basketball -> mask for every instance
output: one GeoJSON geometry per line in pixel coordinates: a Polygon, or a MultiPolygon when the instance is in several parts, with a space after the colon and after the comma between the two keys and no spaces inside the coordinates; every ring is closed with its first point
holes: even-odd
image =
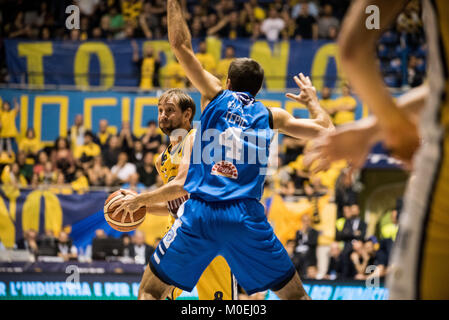
{"type": "Polygon", "coordinates": [[[121,190],[116,191],[109,195],[105,202],[104,209],[104,213],[105,219],[112,228],[119,231],[124,232],[129,232],[134,230],[144,221],[146,214],[146,208],[142,207],[136,211],[132,217],[128,215],[123,222],[122,217],[123,211],[119,213],[115,212],[115,208],[119,205],[116,202],[120,200],[126,200],[131,199],[137,195],[135,191],[119,189],[121,190]]]}

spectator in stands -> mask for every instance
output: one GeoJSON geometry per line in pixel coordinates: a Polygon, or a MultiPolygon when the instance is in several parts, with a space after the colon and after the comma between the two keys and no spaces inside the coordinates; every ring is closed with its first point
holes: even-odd
{"type": "Polygon", "coordinates": [[[233,11],[228,15],[226,15],[223,19],[219,20],[217,24],[208,29],[207,34],[209,36],[217,35],[221,38],[227,38],[232,40],[246,36],[246,32],[244,28],[239,21],[239,14],[237,11],[233,11]]]}
{"type": "Polygon", "coordinates": [[[139,175],[139,181],[145,185],[147,187],[149,187],[155,184],[156,180],[156,176],[158,175],[154,165],[154,154],[150,152],[146,152],[144,156],[143,163],[138,166],[137,167],[137,172],[139,175]]]}
{"type": "Polygon", "coordinates": [[[143,0],[121,0],[121,11],[125,22],[128,22],[134,26],[138,25],[137,24],[137,20],[143,9],[143,0]]]}
{"type": "Polygon", "coordinates": [[[323,278],[330,280],[335,280],[340,279],[342,274],[343,268],[343,264],[340,246],[338,242],[333,242],[330,246],[330,253],[329,251],[330,257],[328,267],[326,274],[323,278]]]}
{"type": "Polygon", "coordinates": [[[37,161],[34,166],[33,169],[33,174],[37,174],[39,176],[44,171],[44,167],[45,165],[48,161],[48,157],[47,153],[43,150],[42,150],[38,152],[37,157],[37,161]]]}
{"type": "Polygon", "coordinates": [[[95,157],[101,154],[101,150],[100,146],[95,143],[94,140],[95,137],[91,130],[87,130],[84,134],[83,144],[79,146],[75,149],[74,155],[79,165],[83,166],[87,168],[92,164],[94,157],[95,157]]]}
{"type": "Polygon", "coordinates": [[[142,192],[146,191],[146,187],[143,183],[139,182],[139,175],[136,171],[136,173],[131,174],[128,180],[128,183],[123,184],[121,187],[123,189],[127,189],[132,190],[138,193],[142,193],[142,192]]]}
{"type": "Polygon", "coordinates": [[[119,134],[119,144],[121,145],[122,151],[126,152],[129,158],[130,154],[131,155],[133,147],[134,147],[134,143],[137,139],[134,135],[131,130],[130,123],[129,121],[123,121],[122,123],[122,127],[119,134]]]}
{"type": "Polygon", "coordinates": [[[156,153],[158,149],[162,142],[162,137],[157,131],[157,123],[152,120],[147,123],[147,129],[145,133],[142,137],[142,141],[144,148],[145,152],[149,152],[156,153]]]}
{"type": "Polygon", "coordinates": [[[295,239],[295,248],[293,257],[293,261],[296,268],[299,274],[303,277],[307,276],[309,266],[316,266],[317,262],[316,250],[318,242],[318,231],[312,227],[312,222],[311,218],[308,214],[304,214],[301,218],[302,225],[300,230],[297,231],[295,239]]]}
{"type": "Polygon", "coordinates": [[[105,165],[109,168],[111,168],[116,164],[118,160],[118,156],[121,151],[121,147],[119,138],[115,135],[112,135],[109,140],[107,146],[103,151],[102,153],[102,157],[105,165]]]}
{"type": "Polygon", "coordinates": [[[21,174],[19,165],[16,161],[13,164],[5,166],[1,174],[1,181],[3,184],[13,186],[17,188],[23,188],[27,186],[28,182],[26,178],[21,174]]]}
{"type": "Polygon", "coordinates": [[[133,47],[133,61],[137,67],[138,73],[138,79],[140,79],[140,83],[139,88],[145,90],[150,90],[156,87],[160,87],[159,80],[159,72],[161,64],[160,59],[159,52],[155,52],[152,46],[148,44],[144,45],[143,50],[143,57],[140,59],[138,49],[137,43],[133,40],[131,43],[133,47]]]}
{"type": "Polygon", "coordinates": [[[235,58],[235,49],[232,45],[228,45],[225,50],[225,57],[221,60],[219,62],[217,66],[216,72],[217,77],[222,81],[223,87],[224,88],[226,87],[226,83],[228,74],[229,67],[231,63],[235,58]]]}
{"type": "Polygon", "coordinates": [[[322,14],[318,19],[318,34],[321,39],[330,39],[330,29],[333,28],[338,29],[340,24],[338,19],[337,18],[333,16],[333,9],[331,5],[329,4],[325,4],[323,8],[323,12],[322,14]]]}
{"type": "Polygon", "coordinates": [[[265,34],[266,38],[268,41],[275,42],[279,40],[279,36],[286,26],[285,22],[281,17],[280,19],[278,11],[274,8],[271,8],[269,11],[269,17],[264,20],[263,21],[260,28],[263,34],[265,34]]]}
{"type": "Polygon", "coordinates": [[[173,60],[169,62],[166,66],[165,75],[164,88],[181,88],[181,89],[186,87],[187,80],[185,72],[177,60],[176,57],[173,57],[173,60]]]}
{"type": "Polygon", "coordinates": [[[131,252],[132,243],[131,242],[131,238],[129,234],[125,233],[124,233],[119,237],[122,239],[123,247],[123,257],[127,258],[131,258],[130,252],[131,252]]]}
{"type": "Polygon", "coordinates": [[[58,172],[55,171],[53,166],[51,162],[49,161],[47,161],[44,165],[43,170],[40,174],[39,177],[39,181],[42,183],[47,185],[56,183],[58,172]]]}
{"type": "Polygon", "coordinates": [[[129,179],[132,174],[136,173],[136,166],[132,163],[128,162],[128,154],[125,152],[121,152],[118,157],[118,161],[116,165],[112,167],[111,172],[111,176],[107,178],[112,180],[110,180],[111,182],[107,185],[122,184],[130,181],[129,180],[129,179]]]}
{"type": "Polygon", "coordinates": [[[16,98],[13,99],[14,108],[12,110],[10,103],[6,101],[3,101],[0,114],[0,155],[5,151],[4,147],[10,157],[13,153],[13,147],[12,147],[18,133],[16,127],[15,123],[16,123],[15,119],[19,111],[19,104],[16,98]]]}
{"type": "Polygon", "coordinates": [[[89,182],[87,177],[83,168],[77,168],[75,172],[75,179],[71,182],[71,186],[73,190],[79,193],[83,193],[88,191],[89,189],[89,182]]]}
{"type": "Polygon", "coordinates": [[[365,278],[369,259],[370,258],[368,254],[364,249],[364,244],[363,240],[352,240],[352,250],[349,255],[349,260],[344,265],[343,276],[347,279],[354,279],[361,280],[365,278]]]}
{"type": "Polygon", "coordinates": [[[333,117],[335,113],[334,110],[335,105],[335,101],[332,97],[332,93],[331,88],[330,88],[326,86],[322,88],[321,94],[320,105],[328,112],[332,119],[333,121],[333,117]]]}
{"type": "Polygon", "coordinates": [[[299,13],[295,20],[296,26],[294,35],[296,40],[308,39],[312,39],[314,40],[318,39],[318,27],[316,18],[309,12],[309,3],[305,2],[301,4],[299,13]]]}
{"type": "Polygon", "coordinates": [[[53,231],[49,229],[47,229],[44,234],[39,237],[38,238],[38,242],[39,250],[38,252],[39,256],[57,256],[57,240],[55,236],[53,231]]]}
{"type": "Polygon", "coordinates": [[[368,257],[367,268],[364,277],[358,276],[359,278],[364,279],[374,277],[378,277],[383,278],[387,272],[388,258],[387,254],[383,251],[379,249],[379,244],[375,236],[373,236],[366,240],[364,244],[364,250],[368,257]]]}
{"type": "Polygon", "coordinates": [[[215,74],[216,64],[215,58],[209,53],[207,51],[207,45],[205,41],[201,41],[199,44],[198,51],[196,54],[196,56],[200,62],[204,69],[213,74],[215,74]]]}
{"type": "Polygon", "coordinates": [[[356,203],[351,205],[346,205],[344,208],[345,216],[347,217],[344,222],[343,228],[339,232],[337,229],[336,236],[336,241],[344,241],[344,246],[343,253],[344,255],[351,251],[351,245],[353,240],[362,240],[365,238],[367,227],[366,223],[360,219],[359,215],[360,213],[359,207],[356,203]]]}
{"type": "Polygon", "coordinates": [[[296,240],[292,239],[288,239],[286,243],[285,248],[289,256],[293,263],[293,259],[295,251],[296,244],[296,240]]]}
{"type": "Polygon", "coordinates": [[[63,258],[65,262],[66,261],[73,260],[77,260],[78,256],[78,252],[77,248],[73,244],[67,233],[63,231],[61,231],[58,237],[57,246],[57,255],[63,258]]]}
{"type": "Polygon", "coordinates": [[[102,151],[104,151],[110,138],[113,134],[111,129],[109,129],[109,125],[108,120],[102,118],[99,122],[99,130],[97,134],[96,133],[95,141],[100,147],[102,151]]]}
{"type": "Polygon", "coordinates": [[[150,246],[145,243],[145,235],[142,231],[138,230],[136,230],[133,237],[132,238],[132,245],[130,248],[130,256],[134,258],[136,263],[143,264],[148,264],[150,258],[154,251],[154,248],[150,246]]]}
{"type": "Polygon", "coordinates": [[[136,140],[134,143],[134,147],[131,153],[130,162],[134,163],[137,167],[138,166],[143,162],[144,154],[144,148],[143,144],[141,140],[136,140]]]}
{"type": "Polygon", "coordinates": [[[37,156],[38,151],[41,149],[41,144],[38,138],[36,137],[35,132],[33,128],[28,128],[26,132],[25,137],[21,138],[18,145],[19,150],[23,152],[25,154],[27,161],[34,164],[35,161],[37,156]]]}
{"type": "Polygon", "coordinates": [[[83,124],[83,115],[78,113],[75,117],[75,121],[73,126],[69,129],[69,134],[72,150],[76,149],[77,146],[80,146],[84,144],[84,134],[85,130],[83,124]]]}
{"type": "Polygon", "coordinates": [[[353,170],[346,168],[341,171],[341,172],[336,182],[335,191],[335,202],[337,206],[337,218],[341,218],[344,216],[343,211],[343,207],[351,204],[356,203],[358,194],[358,186],[356,182],[355,184],[353,170]]]}
{"type": "Polygon", "coordinates": [[[19,166],[20,174],[28,181],[26,182],[30,182],[33,174],[33,168],[34,160],[33,158],[33,162],[27,160],[25,153],[23,151],[19,150],[17,157],[17,163],[19,166]]]}
{"type": "Polygon", "coordinates": [[[351,95],[350,89],[348,84],[344,84],[342,88],[342,95],[335,100],[335,104],[332,113],[334,113],[334,123],[336,126],[355,121],[355,110],[357,105],[357,101],[351,95]]]}
{"type": "Polygon", "coordinates": [[[54,147],[51,153],[51,160],[53,168],[60,170],[67,180],[72,181],[75,170],[75,160],[72,153],[70,149],[69,141],[63,137],[58,137],[54,143],[54,147]]]}
{"type": "Polygon", "coordinates": [[[87,173],[89,184],[89,185],[94,186],[106,186],[107,184],[107,178],[110,174],[110,172],[109,168],[104,165],[103,162],[103,158],[100,156],[96,156],[94,159],[93,166],[88,169],[87,173]]]}
{"type": "Polygon", "coordinates": [[[39,248],[38,249],[37,236],[37,231],[32,229],[28,229],[30,230],[25,230],[23,234],[23,238],[19,240],[16,242],[15,249],[20,250],[26,250],[35,255],[37,255],[39,248]]]}

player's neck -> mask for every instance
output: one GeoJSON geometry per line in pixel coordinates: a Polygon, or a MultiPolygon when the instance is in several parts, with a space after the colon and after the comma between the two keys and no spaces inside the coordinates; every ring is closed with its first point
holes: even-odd
{"type": "Polygon", "coordinates": [[[187,127],[189,128],[178,128],[181,129],[185,129],[183,130],[176,130],[176,134],[172,134],[169,136],[170,142],[173,148],[175,146],[182,141],[191,129],[191,127],[187,127]]]}

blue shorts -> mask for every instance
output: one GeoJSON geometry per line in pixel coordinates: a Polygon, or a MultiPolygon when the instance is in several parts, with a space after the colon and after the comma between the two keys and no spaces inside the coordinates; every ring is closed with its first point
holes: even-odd
{"type": "Polygon", "coordinates": [[[248,199],[223,202],[207,202],[197,198],[190,198],[178,210],[178,218],[159,244],[151,258],[150,266],[161,280],[189,292],[194,288],[204,270],[217,255],[223,256],[230,267],[238,282],[248,294],[263,291],[268,289],[279,290],[295,275],[295,269],[284,247],[275,235],[273,230],[266,218],[263,205],[255,199],[248,199]]]}

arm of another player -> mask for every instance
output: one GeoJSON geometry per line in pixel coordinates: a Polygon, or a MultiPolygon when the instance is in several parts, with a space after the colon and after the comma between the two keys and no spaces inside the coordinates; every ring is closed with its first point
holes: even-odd
{"type": "Polygon", "coordinates": [[[171,181],[156,190],[148,192],[142,193],[132,199],[121,201],[119,207],[115,210],[119,211],[124,210],[125,214],[129,213],[131,214],[143,206],[149,207],[151,212],[151,206],[155,204],[159,207],[159,203],[164,203],[184,196],[188,194],[184,189],[184,183],[186,179],[189,167],[193,143],[194,139],[194,135],[190,135],[184,147],[184,153],[179,166],[177,176],[171,181]]]}
{"type": "MultiPolygon", "coordinates": [[[[382,134],[379,122],[375,116],[371,116],[355,122],[339,127],[335,133],[316,139],[306,151],[304,163],[307,166],[316,161],[328,161],[327,165],[331,162],[343,159],[347,160],[352,167],[356,168],[360,168],[364,163],[368,154],[374,145],[382,140],[382,134]]],[[[413,123],[417,124],[420,113],[424,106],[429,95],[429,88],[427,83],[413,89],[399,97],[396,103],[407,115],[413,123]]],[[[314,172],[321,166],[316,166],[312,172],[314,172]]]]}
{"type": "Polygon", "coordinates": [[[204,69],[194,53],[191,44],[191,35],[183,15],[181,7],[178,0],[168,0],[167,5],[167,13],[168,35],[169,42],[172,49],[179,62],[186,73],[187,77],[192,83],[201,93],[204,98],[201,108],[203,110],[208,103],[222,90],[222,85],[219,79],[204,69]]]}
{"type": "Polygon", "coordinates": [[[376,44],[382,33],[393,23],[408,1],[404,0],[393,1],[389,0],[361,0],[354,1],[344,20],[338,41],[339,53],[342,68],[354,89],[360,97],[368,106],[378,120],[386,146],[391,149],[398,158],[409,161],[419,145],[419,139],[416,126],[397,105],[384,83],[376,58],[376,44]],[[378,7],[380,25],[380,29],[368,29],[366,25],[367,18],[366,9],[370,4],[378,7]]]}
{"type": "Polygon", "coordinates": [[[280,108],[271,108],[273,116],[273,125],[274,129],[279,129],[281,133],[300,139],[312,139],[324,134],[327,134],[335,130],[331,120],[327,112],[320,106],[318,98],[316,94],[316,90],[313,86],[309,78],[300,73],[299,76],[295,76],[294,79],[301,91],[299,95],[288,93],[286,95],[287,97],[305,105],[308,109],[310,114],[310,119],[298,119],[294,117],[286,111],[280,108]]]}

